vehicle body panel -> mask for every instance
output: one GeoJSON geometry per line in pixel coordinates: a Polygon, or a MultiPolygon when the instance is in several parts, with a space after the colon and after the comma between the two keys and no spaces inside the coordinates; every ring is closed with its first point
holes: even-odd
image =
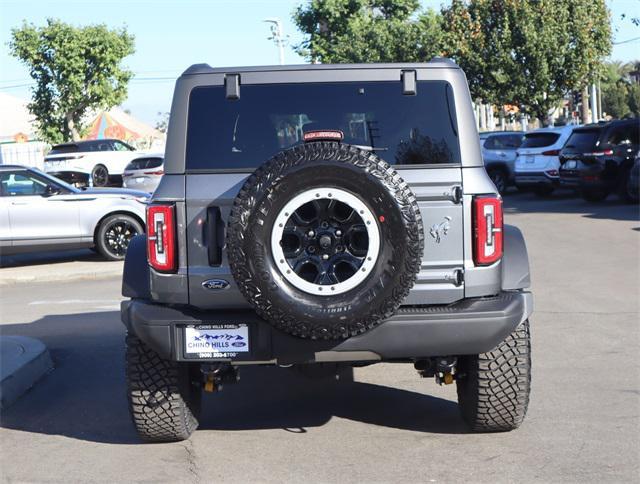
{"type": "Polygon", "coordinates": [[[146,193],[129,190],[109,189],[97,189],[79,190],[41,172],[23,167],[6,167],[0,167],[0,176],[8,180],[11,174],[24,174],[47,183],[59,192],[48,195],[10,194],[4,189],[0,197],[0,214],[5,213],[9,223],[3,226],[2,238],[6,247],[5,253],[32,250],[44,247],[51,248],[88,247],[94,245],[94,234],[99,223],[104,217],[114,213],[125,213],[135,217],[144,224],[146,204],[140,201],[149,198],[146,193]]]}
{"type": "Polygon", "coordinates": [[[573,130],[576,126],[566,126],[559,128],[544,128],[526,133],[523,144],[517,151],[517,156],[515,164],[515,183],[520,186],[535,185],[542,185],[557,186],[559,183],[559,171],[560,163],[558,153],[564,145],[573,130]],[[531,143],[538,146],[527,147],[527,138],[541,137],[547,135],[557,134],[557,138],[549,142],[531,143]]]}

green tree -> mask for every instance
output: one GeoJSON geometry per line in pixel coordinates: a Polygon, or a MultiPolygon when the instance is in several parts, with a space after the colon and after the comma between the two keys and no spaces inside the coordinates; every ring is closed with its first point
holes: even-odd
{"type": "Polygon", "coordinates": [[[132,75],[130,71],[121,67],[122,60],[134,52],[134,37],[128,33],[125,28],[112,30],[103,25],[76,27],[58,20],[48,19],[45,27],[39,27],[25,22],[21,27],[12,29],[9,47],[12,54],[29,67],[31,76],[36,82],[29,107],[36,120],[40,134],[44,139],[54,144],[71,139],[78,140],[84,127],[83,122],[88,111],[96,109],[107,109],[121,103],[126,98],[128,82],[132,75]]]}
{"type": "Polygon", "coordinates": [[[456,60],[466,72],[473,97],[496,105],[511,104],[519,105],[542,121],[569,91],[583,87],[598,74],[602,60],[611,51],[611,33],[609,13],[604,0],[453,0],[451,5],[442,9],[443,53],[456,60]]]}
{"type": "Polygon", "coordinates": [[[293,21],[305,36],[302,43],[296,47],[296,51],[312,62],[333,63],[385,62],[408,62],[427,61],[439,53],[439,15],[433,10],[421,10],[419,0],[312,0],[308,4],[299,6],[293,14],[293,21]]]}

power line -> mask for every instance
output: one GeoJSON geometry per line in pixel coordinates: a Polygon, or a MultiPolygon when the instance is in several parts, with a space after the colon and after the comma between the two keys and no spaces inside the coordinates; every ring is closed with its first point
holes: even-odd
{"type": "Polygon", "coordinates": [[[633,38],[618,42],[613,42],[612,45],[618,45],[632,42],[640,40],[640,37],[636,37],[634,38],[633,38]]]}

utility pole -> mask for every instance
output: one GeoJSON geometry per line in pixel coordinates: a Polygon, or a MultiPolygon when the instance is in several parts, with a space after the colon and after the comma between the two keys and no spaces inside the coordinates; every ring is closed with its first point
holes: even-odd
{"type": "Polygon", "coordinates": [[[280,65],[285,65],[284,52],[284,46],[286,39],[284,38],[282,24],[281,20],[278,18],[268,18],[263,21],[270,24],[271,37],[268,37],[268,40],[273,40],[279,50],[279,61],[280,65]]]}
{"type": "Polygon", "coordinates": [[[591,115],[592,123],[597,123],[598,121],[598,104],[597,100],[596,87],[595,83],[592,83],[591,88],[590,105],[591,103],[591,115]]]}

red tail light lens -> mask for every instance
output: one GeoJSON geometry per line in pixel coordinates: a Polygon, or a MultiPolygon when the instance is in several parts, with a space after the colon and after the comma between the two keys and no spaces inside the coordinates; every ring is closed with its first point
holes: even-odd
{"type": "Polygon", "coordinates": [[[613,154],[613,150],[609,149],[601,151],[586,153],[583,155],[588,156],[592,156],[596,157],[603,156],[609,156],[613,154]]]}
{"type": "Polygon", "coordinates": [[[175,209],[173,205],[149,205],[146,212],[147,224],[147,253],[149,265],[158,271],[163,272],[175,272],[177,267],[175,217],[175,209]]]}
{"type": "Polygon", "coordinates": [[[476,265],[489,265],[497,261],[502,257],[503,251],[503,221],[502,202],[500,198],[489,196],[474,197],[473,205],[474,229],[474,261],[476,265]]]}
{"type": "Polygon", "coordinates": [[[559,156],[560,152],[559,148],[554,150],[550,150],[544,151],[541,153],[543,156],[559,156]]]}

